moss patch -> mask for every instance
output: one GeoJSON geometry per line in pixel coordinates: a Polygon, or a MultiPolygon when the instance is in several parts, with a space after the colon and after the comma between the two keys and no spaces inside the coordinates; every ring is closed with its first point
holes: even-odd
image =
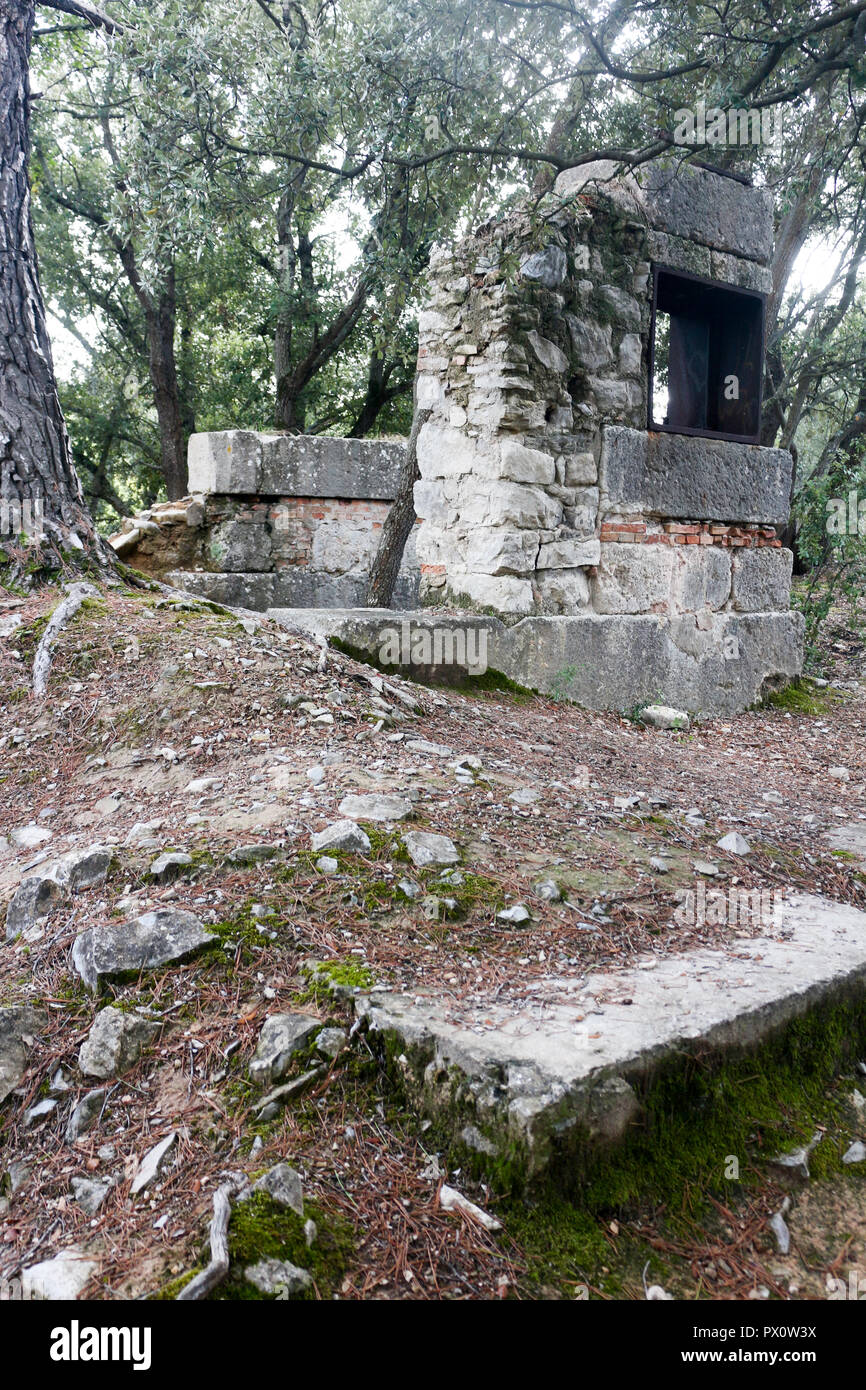
{"type": "Polygon", "coordinates": [[[258,1193],[233,1208],[228,1235],[231,1270],[227,1278],[211,1297],[217,1301],[229,1299],[260,1300],[269,1298],[244,1279],[243,1270],[265,1258],[281,1259],[308,1271],[313,1281],[313,1288],[295,1297],[328,1299],[338,1289],[354,1251],[354,1243],[350,1227],[341,1218],[325,1212],[315,1204],[306,1202],[304,1220],[294,1212],[277,1204],[265,1193],[258,1193]],[[316,1238],[311,1247],[307,1245],[304,1229],[305,1219],[313,1219],[317,1228],[316,1238]]]}
{"type": "Polygon", "coordinates": [[[768,694],[764,702],[764,706],[806,715],[821,715],[848,697],[842,692],[831,687],[822,687],[807,679],[797,678],[783,687],[768,694]]]}

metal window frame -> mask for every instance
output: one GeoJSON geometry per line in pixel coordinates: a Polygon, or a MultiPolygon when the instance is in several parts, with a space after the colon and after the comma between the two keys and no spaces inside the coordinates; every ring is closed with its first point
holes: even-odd
{"type": "Polygon", "coordinates": [[[748,289],[725,282],[685,271],[665,263],[651,261],[652,292],[648,370],[647,427],[649,432],[661,432],[750,444],[760,444],[760,426],[763,398],[763,386],[766,348],[766,294],[760,291],[748,289]],[[653,400],[655,365],[655,342],[658,292],[658,279],[660,273],[670,274],[682,280],[710,287],[759,302],[761,319],[760,338],[761,342],[757,410],[758,429],[754,434],[740,434],[689,427],[673,427],[653,422],[653,400]]]}

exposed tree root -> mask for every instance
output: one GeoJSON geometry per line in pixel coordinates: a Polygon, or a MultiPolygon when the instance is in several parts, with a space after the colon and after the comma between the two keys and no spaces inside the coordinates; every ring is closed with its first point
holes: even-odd
{"type": "Polygon", "coordinates": [[[44,695],[52,662],[54,645],[61,631],[67,626],[86,598],[97,596],[98,590],[89,583],[81,582],[64,586],[66,595],[51,616],[36,652],[33,666],[32,691],[35,698],[44,695]]]}

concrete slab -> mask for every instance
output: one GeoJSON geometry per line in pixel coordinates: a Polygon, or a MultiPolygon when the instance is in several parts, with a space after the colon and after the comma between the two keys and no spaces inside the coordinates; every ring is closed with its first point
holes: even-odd
{"type": "Polygon", "coordinates": [[[608,614],[524,618],[511,625],[496,617],[421,610],[348,609],[324,610],[269,608],[268,615],[291,628],[339,639],[346,647],[383,669],[418,680],[447,683],[491,670],[536,691],[567,698],[587,708],[629,711],[638,705],[664,702],[693,714],[730,715],[752,706],[770,688],[777,688],[800,673],[802,661],[802,616],[794,612],[738,613],[726,611],[713,614],[711,627],[698,629],[694,614],[671,619],[664,616],[608,614]]]}
{"type": "Polygon", "coordinates": [[[862,867],[866,869],[866,821],[844,824],[827,831],[822,837],[830,847],[854,855],[862,867]]]}
{"type": "Polygon", "coordinates": [[[866,913],[819,897],[800,894],[777,900],[774,923],[763,937],[737,940],[736,946],[647,959],[631,970],[576,979],[550,977],[533,986],[519,1003],[492,996],[459,1000],[443,991],[416,997],[380,991],[356,998],[356,1010],[397,1060],[408,1090],[421,1112],[444,1124],[455,1140],[486,1153],[517,1157],[530,1178],[567,1161],[576,1149],[621,1141],[641,1115],[636,1083],[648,1078],[662,1063],[753,1048],[817,1005],[856,993],[866,1003],[866,913]]]}

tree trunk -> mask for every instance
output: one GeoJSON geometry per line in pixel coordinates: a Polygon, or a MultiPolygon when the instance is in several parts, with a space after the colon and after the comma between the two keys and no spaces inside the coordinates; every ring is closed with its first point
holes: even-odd
{"type": "Polygon", "coordinates": [[[371,354],[369,365],[366,396],[357,417],[348,433],[349,438],[363,438],[372,427],[380,411],[389,398],[388,391],[388,379],[394,364],[386,364],[382,355],[374,350],[371,354]]]}
{"type": "Polygon", "coordinates": [[[51,551],[58,559],[60,549],[74,531],[88,552],[105,561],[105,554],[86,509],[82,489],[72,463],[69,442],[57,390],[33,236],[29,179],[29,62],[34,6],[26,0],[0,0],[0,498],[14,507],[42,499],[46,561],[51,551]]]}
{"type": "Polygon", "coordinates": [[[159,299],[146,314],[150,373],[159,427],[162,469],[169,500],[175,500],[186,495],[188,479],[184,430],[178,385],[174,348],[176,313],[174,270],[168,276],[159,299]]]}
{"type": "Polygon", "coordinates": [[[430,408],[420,409],[416,406],[405,458],[394,501],[384,524],[378,548],[372,564],[365,602],[370,607],[390,607],[406,542],[415,522],[413,487],[420,476],[417,460],[417,443],[420,430],[431,414],[430,408]]]}

